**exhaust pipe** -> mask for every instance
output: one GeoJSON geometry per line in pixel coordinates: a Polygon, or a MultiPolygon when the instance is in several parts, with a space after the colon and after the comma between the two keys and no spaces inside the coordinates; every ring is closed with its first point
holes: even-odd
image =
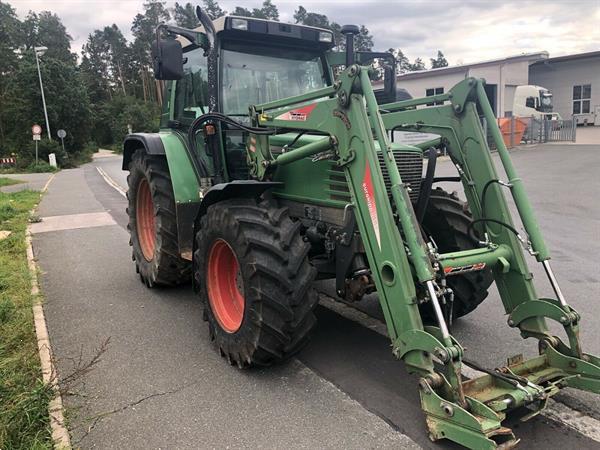
{"type": "Polygon", "coordinates": [[[354,45],[354,36],[360,33],[359,27],[355,25],[345,25],[341,27],[341,32],[346,38],[346,67],[350,67],[355,62],[354,45]]]}
{"type": "Polygon", "coordinates": [[[204,12],[200,6],[196,6],[196,14],[201,24],[204,28],[204,30],[207,35],[211,48],[214,48],[214,45],[216,33],[213,23],[210,17],[204,12]]]}

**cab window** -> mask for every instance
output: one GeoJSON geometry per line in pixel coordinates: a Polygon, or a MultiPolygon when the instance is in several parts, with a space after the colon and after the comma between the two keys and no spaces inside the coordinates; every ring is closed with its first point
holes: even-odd
{"type": "Polygon", "coordinates": [[[196,118],[208,111],[208,83],[207,60],[202,49],[198,48],[184,53],[184,77],[176,82],[176,86],[174,106],[174,119],[184,124],[188,125],[196,118]]]}
{"type": "Polygon", "coordinates": [[[535,98],[533,97],[527,97],[526,100],[525,106],[529,108],[534,108],[536,107],[535,102],[535,98]]]}

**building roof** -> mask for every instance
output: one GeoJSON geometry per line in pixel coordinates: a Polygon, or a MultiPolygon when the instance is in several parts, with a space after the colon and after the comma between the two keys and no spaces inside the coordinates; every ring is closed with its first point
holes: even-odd
{"type": "Polygon", "coordinates": [[[467,64],[451,66],[405,73],[397,76],[397,80],[417,79],[439,74],[449,74],[463,72],[470,68],[481,67],[491,65],[495,65],[500,63],[526,61],[535,62],[542,62],[549,59],[549,55],[547,51],[539,51],[541,52],[529,53],[525,53],[517,55],[467,64]]]}
{"type": "Polygon", "coordinates": [[[532,65],[539,65],[551,63],[555,63],[571,61],[590,58],[596,57],[600,57],[600,51],[595,51],[591,52],[588,52],[576,54],[562,56],[550,58],[546,59],[547,60],[538,61],[532,65]]]}

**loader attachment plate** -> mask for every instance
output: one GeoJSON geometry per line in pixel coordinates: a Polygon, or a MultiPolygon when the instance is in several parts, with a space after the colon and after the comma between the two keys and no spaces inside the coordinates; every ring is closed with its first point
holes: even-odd
{"type": "MultiPolygon", "coordinates": [[[[573,387],[596,393],[600,392],[600,358],[584,354],[582,359],[566,355],[546,342],[542,342],[540,356],[524,361],[521,357],[511,358],[506,366],[491,370],[483,369],[486,373],[481,376],[463,381],[462,386],[466,405],[462,406],[449,400],[450,387],[444,379],[444,384],[434,389],[431,384],[424,380],[420,383],[422,407],[427,416],[427,423],[431,440],[447,438],[470,448],[492,449],[499,448],[510,448],[518,443],[510,429],[501,424],[511,411],[525,407],[528,412],[520,417],[520,421],[525,421],[535,416],[544,410],[549,399],[565,387],[573,387]]],[[[558,341],[557,348],[569,349],[558,341]]]]}

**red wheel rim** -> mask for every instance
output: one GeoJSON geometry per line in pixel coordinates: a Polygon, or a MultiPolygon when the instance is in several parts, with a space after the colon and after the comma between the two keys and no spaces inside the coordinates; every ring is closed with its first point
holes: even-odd
{"type": "Polygon", "coordinates": [[[229,333],[235,333],[240,327],[243,319],[245,306],[244,296],[240,289],[244,287],[241,284],[241,275],[237,258],[230,246],[223,239],[218,239],[212,246],[209,253],[207,275],[207,285],[209,301],[211,308],[216,319],[222,328],[229,333]]]}
{"type": "Polygon", "coordinates": [[[154,207],[150,187],[146,178],[143,178],[138,185],[136,200],[136,218],[137,234],[139,242],[144,258],[148,261],[153,260],[156,239],[155,232],[155,222],[154,207]]]}

